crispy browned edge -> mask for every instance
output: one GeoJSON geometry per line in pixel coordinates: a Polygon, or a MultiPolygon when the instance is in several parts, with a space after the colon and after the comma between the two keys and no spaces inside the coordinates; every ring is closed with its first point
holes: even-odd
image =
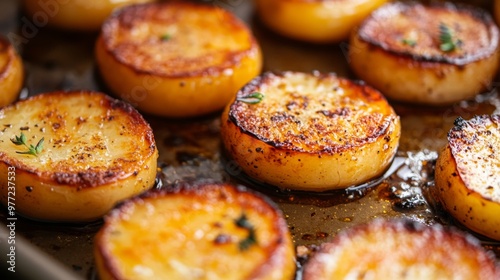
{"type": "Polygon", "coordinates": [[[229,66],[236,66],[245,57],[259,49],[259,46],[251,31],[244,22],[231,13],[217,6],[187,1],[188,2],[177,2],[172,2],[136,4],[127,6],[114,13],[103,23],[99,37],[102,41],[106,52],[118,63],[140,75],[152,75],[165,78],[181,78],[210,76],[219,75],[229,66]],[[120,58],[121,56],[117,50],[113,49],[110,45],[110,39],[115,31],[115,25],[121,25],[123,20],[131,15],[135,17],[140,16],[147,19],[147,14],[152,13],[158,9],[167,9],[173,5],[183,7],[186,9],[197,9],[201,12],[218,11],[226,17],[225,24],[233,25],[235,29],[244,29],[249,35],[250,41],[250,48],[244,51],[227,53],[226,59],[227,63],[224,67],[215,65],[207,68],[199,69],[196,71],[172,73],[167,75],[158,71],[148,71],[135,67],[125,60],[120,58]]]}
{"type": "MultiPolygon", "coordinates": [[[[477,131],[471,138],[471,135],[466,133],[463,129],[467,126],[476,126],[481,124],[488,120],[495,124],[500,125],[500,115],[496,114],[491,115],[476,115],[468,120],[463,119],[463,117],[459,117],[454,121],[454,125],[447,134],[448,144],[445,148],[450,149],[450,154],[456,162],[455,156],[461,150],[470,148],[468,147],[474,144],[473,142],[477,140],[476,136],[477,134],[488,133],[485,131],[477,131]]],[[[494,202],[491,197],[480,196],[484,199],[494,202]]],[[[442,166],[436,166],[436,168],[440,168],[442,171],[442,166]]],[[[452,175],[456,175],[461,176],[455,173],[452,175]]],[[[495,146],[490,148],[495,149],[495,146]]]]}
{"type": "Polygon", "coordinates": [[[273,246],[269,247],[266,254],[267,258],[252,274],[248,279],[254,279],[268,275],[268,269],[287,261],[283,259],[286,248],[282,247],[292,244],[286,244],[286,238],[290,239],[288,227],[283,215],[279,208],[270,198],[241,185],[233,185],[228,183],[206,182],[183,182],[174,186],[150,190],[130,199],[123,201],[112,209],[104,218],[104,223],[96,237],[94,242],[95,250],[102,256],[103,264],[110,275],[116,279],[123,279],[119,273],[116,262],[113,262],[114,257],[107,249],[105,236],[109,234],[108,231],[113,231],[113,223],[118,222],[127,210],[135,204],[140,203],[145,200],[156,199],[166,199],[170,196],[182,195],[187,197],[192,196],[198,196],[202,198],[209,192],[220,192],[220,197],[224,200],[224,193],[230,192],[239,197],[238,202],[243,208],[247,207],[262,214],[269,216],[273,216],[272,220],[277,221],[273,225],[278,235],[273,246]]]}
{"type": "MultiPolygon", "coordinates": [[[[317,259],[319,253],[328,254],[338,249],[349,250],[353,248],[346,248],[343,243],[358,235],[364,235],[382,228],[390,228],[398,234],[419,234],[420,237],[434,242],[425,242],[429,249],[429,254],[434,246],[440,246],[442,240],[449,240],[450,243],[463,245],[461,247],[467,249],[469,253],[473,253],[475,258],[477,259],[481,267],[481,279],[499,279],[500,275],[500,267],[493,253],[482,247],[478,239],[469,234],[452,227],[445,227],[440,224],[436,224],[429,226],[409,219],[401,218],[385,219],[379,218],[369,222],[352,227],[339,233],[332,241],[321,244],[319,250],[314,253],[304,266],[304,279],[315,279],[315,275],[322,270],[322,262],[317,259]]],[[[379,240],[379,242],[384,242],[384,240],[379,240]]]]}
{"type": "MultiPolygon", "coordinates": [[[[462,150],[459,148],[468,146],[466,145],[471,145],[474,143],[470,143],[465,139],[470,139],[469,134],[464,133],[464,128],[471,125],[474,126],[480,125],[489,119],[493,123],[500,125],[500,115],[494,114],[492,115],[477,115],[468,120],[463,119],[462,117],[458,117],[454,122],[454,126],[450,130],[447,135],[448,140],[449,144],[452,148],[452,152],[456,152],[458,150],[462,150]]],[[[488,133],[483,131],[479,131],[476,133],[488,133]]],[[[475,137],[472,141],[476,141],[475,137]]]]}
{"type": "MultiPolygon", "coordinates": [[[[56,185],[67,185],[76,187],[80,189],[96,187],[135,175],[134,173],[125,173],[121,167],[96,174],[92,172],[64,173],[60,172],[48,173],[30,169],[29,167],[18,160],[6,159],[4,153],[0,152],[0,161],[7,165],[16,167],[16,173],[25,172],[37,177],[42,181],[56,185]]],[[[32,102],[40,99],[53,98],[67,98],[68,95],[82,95],[97,96],[102,98],[101,105],[114,110],[119,110],[128,115],[133,125],[132,129],[136,130],[134,134],[143,133],[144,142],[148,143],[150,152],[148,157],[152,156],[156,149],[156,145],[152,129],[149,124],[136,109],[129,104],[117,99],[112,98],[104,93],[84,90],[85,91],[57,91],[45,93],[33,96],[23,100],[20,100],[6,107],[0,109],[0,113],[4,110],[11,107],[22,106],[23,103],[32,102]]]]}
{"type": "Polygon", "coordinates": [[[4,36],[0,36],[0,52],[5,51],[6,51],[8,56],[8,60],[5,66],[1,69],[0,70],[0,81],[1,83],[3,79],[5,79],[8,74],[12,68],[16,57],[16,53],[13,46],[10,43],[4,36]]]}
{"type": "Polygon", "coordinates": [[[427,5],[413,1],[408,2],[389,2],[373,12],[370,16],[366,18],[356,30],[354,36],[358,36],[360,40],[365,42],[375,49],[378,49],[398,59],[402,59],[412,61],[417,61],[421,63],[423,67],[429,66],[430,67],[434,64],[441,63],[459,66],[463,66],[476,61],[489,57],[495,53],[499,46],[499,30],[490,14],[486,11],[478,7],[460,3],[453,3],[449,2],[439,3],[433,2],[427,5]],[[369,36],[363,32],[363,28],[367,22],[385,12],[385,9],[394,8],[398,10],[403,10],[411,8],[416,5],[419,5],[433,9],[454,10],[471,16],[483,23],[488,29],[491,38],[489,47],[482,52],[470,54],[465,57],[459,57],[455,58],[447,56],[421,56],[407,51],[395,50],[383,45],[375,38],[369,36]]]}
{"type": "MultiPolygon", "coordinates": [[[[249,129],[243,129],[244,124],[247,120],[245,117],[245,107],[242,102],[235,99],[231,104],[228,117],[228,121],[235,125],[241,132],[246,134],[253,138],[257,139],[276,149],[280,149],[285,151],[304,152],[304,150],[293,147],[291,149],[285,145],[265,138],[255,133],[249,129]]],[[[355,81],[339,77],[334,73],[305,73],[319,79],[336,78],[343,86],[347,86],[359,89],[359,91],[367,100],[376,101],[384,100],[387,102],[385,98],[380,92],[361,81],[355,81]]],[[[391,122],[385,122],[384,125],[379,127],[376,133],[360,141],[340,146],[332,146],[326,147],[321,150],[314,152],[322,154],[334,154],[341,153],[354,147],[361,146],[370,143],[374,140],[387,133],[391,122]]],[[[237,98],[247,96],[256,91],[259,91],[260,86],[277,77],[283,77],[290,73],[295,73],[292,71],[275,72],[269,71],[257,77],[245,85],[242,89],[237,92],[237,98]]]]}

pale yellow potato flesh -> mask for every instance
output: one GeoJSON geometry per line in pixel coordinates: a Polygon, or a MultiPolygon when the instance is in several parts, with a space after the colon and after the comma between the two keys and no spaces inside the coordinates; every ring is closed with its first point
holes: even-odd
{"type": "Polygon", "coordinates": [[[255,0],[256,10],[262,21],[270,28],[280,34],[295,39],[315,43],[326,43],[339,42],[348,38],[353,28],[359,24],[374,10],[389,0],[332,0],[326,1],[294,0],[255,0]]]}
{"type": "Polygon", "coordinates": [[[312,191],[322,191],[345,188],[363,183],[382,174],[390,164],[398,147],[401,127],[399,118],[380,93],[366,86],[359,85],[331,74],[286,72],[274,74],[267,73],[251,82],[238,93],[238,99],[254,92],[260,92],[265,96],[258,104],[250,104],[237,100],[228,105],[222,115],[221,126],[221,135],[227,155],[238,164],[243,172],[258,182],[285,189],[312,191]]]}
{"type": "Polygon", "coordinates": [[[294,249],[283,214],[274,206],[270,206],[269,201],[227,184],[207,184],[173,192],[169,191],[152,192],[126,202],[106,216],[104,225],[96,236],[95,243],[95,253],[97,268],[100,279],[280,279],[292,279],[295,271],[294,249]],[[243,214],[254,231],[255,242],[243,249],[238,244],[249,237],[249,229],[238,226],[236,222],[243,214]]]}
{"type": "Polygon", "coordinates": [[[144,113],[177,118],[205,115],[222,109],[243,85],[260,73],[262,66],[262,53],[250,30],[238,19],[228,12],[214,6],[179,3],[165,3],[127,9],[108,20],[96,44],[96,59],[102,77],[113,93],[135,106],[144,113]],[[128,22],[127,14],[135,15],[135,19],[132,23],[128,22]]]}
{"type": "Polygon", "coordinates": [[[86,92],[54,92],[39,95],[4,108],[0,112],[0,177],[13,179],[0,181],[0,202],[8,206],[9,197],[15,194],[15,209],[19,214],[32,219],[47,221],[78,222],[92,221],[100,218],[118,202],[148,189],[154,185],[157,173],[156,162],[158,154],[151,129],[142,117],[131,106],[108,97],[102,93],[86,92]],[[26,135],[26,144],[36,146],[43,138],[42,151],[35,155],[17,153],[28,151],[27,147],[15,144],[11,141],[22,134],[26,135]]]}
{"type": "Polygon", "coordinates": [[[17,99],[20,93],[23,84],[24,78],[24,69],[22,61],[20,57],[16,52],[14,48],[5,38],[1,37],[0,40],[0,107],[2,107],[12,103],[17,99]]]}
{"type": "Polygon", "coordinates": [[[428,7],[419,5],[407,5],[400,3],[384,5],[368,18],[351,36],[349,51],[350,66],[358,77],[379,90],[389,99],[402,102],[436,106],[448,105],[463,100],[468,100],[487,90],[494,78],[499,67],[498,29],[486,11],[482,11],[483,19],[475,13],[464,10],[446,9],[441,6],[428,7]],[[451,28],[452,40],[459,42],[453,51],[441,51],[440,30],[441,23],[451,28]]]}
{"type": "Polygon", "coordinates": [[[38,28],[43,27],[46,25],[63,29],[77,31],[98,31],[105,19],[113,13],[113,11],[126,5],[154,2],[156,0],[43,0],[23,0],[24,8],[27,15],[38,28]]]}
{"type": "Polygon", "coordinates": [[[498,148],[500,144],[500,117],[497,115],[492,117],[476,117],[476,121],[464,121],[464,124],[460,125],[463,132],[454,137],[449,137],[449,144],[440,152],[435,169],[435,181],[438,198],[445,210],[460,223],[475,232],[496,240],[500,240],[500,154],[498,148]]]}

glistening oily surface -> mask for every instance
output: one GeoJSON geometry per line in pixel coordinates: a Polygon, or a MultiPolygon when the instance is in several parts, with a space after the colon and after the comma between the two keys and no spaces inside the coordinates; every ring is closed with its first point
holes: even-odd
{"type": "MultiPolygon", "coordinates": [[[[428,189],[432,187],[433,165],[437,152],[446,143],[446,134],[458,116],[468,119],[477,114],[500,113],[500,102],[495,83],[490,91],[471,102],[463,102],[445,108],[431,109],[393,104],[402,121],[402,137],[398,154],[401,159],[395,162],[404,164],[391,176],[371,189],[348,192],[344,191],[316,196],[303,194],[280,192],[268,188],[265,192],[273,198],[284,212],[296,245],[316,245],[332,239],[339,231],[375,218],[406,217],[429,224],[437,223],[454,224],[447,216],[433,210],[433,200],[428,194],[428,189]]],[[[27,76],[22,97],[48,91],[62,89],[82,89],[107,91],[99,79],[93,59],[93,48],[97,34],[69,33],[43,28],[42,18],[32,19],[20,13],[20,1],[9,0],[0,2],[0,31],[12,40],[22,55],[27,69],[27,76]]],[[[221,150],[219,132],[219,114],[204,118],[189,120],[170,120],[146,116],[154,131],[159,150],[163,185],[174,183],[180,180],[201,180],[210,178],[219,181],[248,182],[234,162],[225,160],[221,150]]],[[[349,45],[345,43],[320,46],[307,44],[285,39],[269,31],[254,16],[251,1],[240,0],[234,1],[206,0],[201,2],[221,6],[234,12],[250,25],[262,47],[264,55],[264,70],[276,70],[336,72],[340,76],[353,77],[348,67],[347,52],[349,45]]],[[[19,218],[16,225],[16,233],[24,237],[81,276],[88,279],[94,277],[92,249],[93,236],[100,227],[100,223],[80,225],[45,224],[19,218]]],[[[486,241],[485,246],[499,253],[500,249],[497,243],[486,241]]],[[[6,222],[5,211],[1,211],[1,221],[6,222]]],[[[490,10],[489,1],[480,1],[490,10]]],[[[249,185],[262,192],[264,187],[249,185]]],[[[477,4],[477,1],[464,1],[477,4]]]]}

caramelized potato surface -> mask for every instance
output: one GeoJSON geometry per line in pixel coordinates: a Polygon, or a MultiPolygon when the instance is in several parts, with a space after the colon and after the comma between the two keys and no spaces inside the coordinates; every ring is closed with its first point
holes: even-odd
{"type": "Polygon", "coordinates": [[[238,92],[236,99],[227,106],[222,116],[221,133],[223,142],[228,154],[242,169],[245,173],[257,181],[272,185],[280,188],[311,191],[321,191],[344,188],[365,182],[383,173],[391,162],[399,144],[400,130],[400,121],[393,109],[379,92],[368,86],[338,77],[332,74],[289,72],[275,73],[268,72],[255,79],[238,92]],[[259,94],[263,98],[254,103],[255,99],[259,94]]]}
{"type": "Polygon", "coordinates": [[[212,113],[223,108],[243,85],[260,73],[262,62],[261,50],[251,32],[244,23],[231,13],[215,6],[190,3],[168,2],[131,6],[123,9],[108,19],[104,25],[96,46],[96,59],[102,77],[112,92],[135,106],[143,112],[168,117],[192,117],[212,113]]]}
{"type": "Polygon", "coordinates": [[[199,183],[192,185],[186,183],[179,187],[150,192],[125,202],[106,216],[104,225],[95,238],[95,253],[99,278],[104,279],[293,279],[295,270],[294,251],[289,232],[283,216],[273,203],[262,196],[249,191],[244,188],[222,183],[199,183]]]}
{"type": "Polygon", "coordinates": [[[375,220],[367,224],[359,225],[340,233],[330,242],[322,244],[320,248],[304,266],[303,280],[344,279],[397,279],[492,279],[500,278],[500,270],[492,254],[484,249],[475,238],[465,235],[457,230],[446,229],[439,225],[428,226],[407,220],[375,220]]]}
{"type": "Polygon", "coordinates": [[[473,231],[500,241],[500,150],[500,115],[481,115],[468,120],[458,119],[448,135],[448,145],[440,152],[435,169],[435,181],[438,197],[446,211],[458,221],[473,231]]]}
{"type": "Polygon", "coordinates": [[[15,209],[22,215],[36,220],[71,222],[84,222],[99,219],[119,201],[139,193],[152,187],[155,181],[158,154],[151,128],[138,112],[129,105],[97,92],[77,91],[73,92],[54,92],[41,94],[15,103],[0,110],[0,176],[14,180],[0,180],[0,202],[7,206],[12,191],[15,195],[15,209]]]}
{"type": "Polygon", "coordinates": [[[350,66],[357,76],[379,90],[390,99],[403,102],[437,106],[448,105],[458,101],[470,99],[486,90],[490,85],[499,67],[499,30],[488,12],[478,8],[463,6],[456,6],[450,3],[446,4],[427,6],[421,4],[396,2],[382,6],[366,19],[351,37],[349,52],[350,66]]]}

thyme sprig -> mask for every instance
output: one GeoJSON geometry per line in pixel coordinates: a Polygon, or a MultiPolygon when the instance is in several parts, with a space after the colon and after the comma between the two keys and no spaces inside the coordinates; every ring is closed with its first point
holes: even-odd
{"type": "Polygon", "coordinates": [[[265,96],[262,93],[258,92],[254,92],[246,96],[239,97],[235,100],[250,104],[256,104],[261,102],[265,96]]]}
{"type": "Polygon", "coordinates": [[[414,47],[417,43],[417,41],[413,39],[409,39],[405,38],[401,40],[402,43],[411,47],[414,47]]]}
{"type": "Polygon", "coordinates": [[[171,39],[172,37],[170,34],[166,33],[164,35],[163,33],[160,37],[160,40],[163,41],[167,41],[171,39]]]}
{"type": "Polygon", "coordinates": [[[454,36],[452,30],[445,24],[440,22],[439,29],[440,50],[444,52],[450,52],[454,50],[459,47],[462,43],[462,41],[458,39],[453,38],[454,36]]]}
{"type": "Polygon", "coordinates": [[[12,143],[16,145],[17,146],[21,146],[21,145],[25,146],[28,150],[24,151],[16,151],[16,153],[21,154],[26,154],[30,155],[37,156],[43,151],[44,138],[42,137],[34,147],[32,144],[28,145],[27,143],[27,139],[23,132],[22,133],[21,131],[20,136],[16,136],[15,135],[13,139],[10,139],[12,143]]]}
{"type": "Polygon", "coordinates": [[[245,251],[249,249],[252,245],[257,244],[257,240],[254,227],[247,218],[245,213],[241,213],[243,214],[237,219],[234,222],[237,227],[246,229],[248,230],[248,234],[246,238],[240,241],[239,240],[238,246],[240,251],[245,251]]]}

